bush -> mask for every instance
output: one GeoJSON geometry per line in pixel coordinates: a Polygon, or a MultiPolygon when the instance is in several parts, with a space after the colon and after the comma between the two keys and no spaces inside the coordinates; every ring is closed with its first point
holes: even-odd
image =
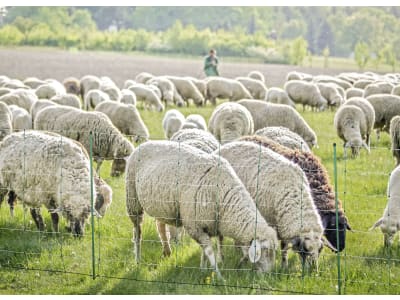
{"type": "Polygon", "coordinates": [[[301,37],[298,37],[292,42],[289,53],[289,62],[294,65],[302,65],[302,63],[307,54],[307,50],[308,44],[306,40],[301,37]]]}
{"type": "Polygon", "coordinates": [[[19,45],[22,43],[24,39],[24,35],[15,27],[11,25],[7,25],[1,28],[0,29],[0,45],[5,45],[9,46],[10,45],[19,45]]]}
{"type": "Polygon", "coordinates": [[[59,44],[59,37],[52,31],[48,25],[43,23],[40,23],[36,25],[27,33],[26,39],[26,43],[29,45],[40,46],[58,46],[59,44]]]}

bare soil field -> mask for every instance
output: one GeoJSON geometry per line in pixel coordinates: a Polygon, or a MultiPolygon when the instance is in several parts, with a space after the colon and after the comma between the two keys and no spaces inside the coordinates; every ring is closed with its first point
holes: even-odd
{"type": "MultiPolygon", "coordinates": [[[[140,72],[145,71],[157,75],[166,75],[191,76],[199,78],[205,77],[202,70],[203,56],[197,59],[179,58],[174,58],[110,52],[73,52],[54,49],[28,48],[0,48],[0,74],[15,78],[23,79],[30,76],[41,78],[53,78],[60,81],[69,76],[79,77],[89,74],[111,77],[120,87],[126,79],[132,79],[140,72]]],[[[326,74],[333,75],[348,70],[312,68],[287,65],[224,62],[224,58],[220,57],[220,75],[231,78],[244,75],[253,70],[259,70],[266,76],[267,86],[283,86],[288,71],[297,70],[315,75],[320,74],[326,74]]]]}

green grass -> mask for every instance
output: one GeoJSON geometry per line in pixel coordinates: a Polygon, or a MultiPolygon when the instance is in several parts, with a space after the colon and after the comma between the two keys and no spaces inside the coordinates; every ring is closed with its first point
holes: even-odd
{"type": "MultiPolygon", "coordinates": [[[[225,283],[214,281],[211,270],[203,272],[199,270],[200,247],[186,235],[179,244],[174,245],[171,257],[163,258],[154,222],[150,217],[146,217],[143,228],[142,263],[137,265],[134,259],[132,241],[132,225],[127,215],[125,204],[124,179],[109,177],[110,163],[106,162],[102,168],[102,175],[114,190],[113,202],[104,219],[95,219],[96,279],[91,278],[91,248],[90,225],[86,226],[86,235],[80,239],[73,238],[63,227],[67,224],[62,220],[61,233],[57,235],[37,232],[29,214],[24,212],[20,203],[16,209],[15,218],[10,218],[7,205],[3,205],[0,210],[0,293],[5,294],[233,294],[288,294],[292,293],[337,294],[337,256],[325,248],[319,260],[319,272],[302,274],[299,258],[290,251],[288,271],[280,270],[279,253],[276,268],[272,274],[259,275],[253,272],[250,264],[240,271],[235,269],[240,255],[230,247],[233,243],[227,238],[222,274],[227,279],[225,283]]],[[[378,145],[374,135],[370,156],[363,149],[359,158],[352,160],[343,159],[342,143],[336,135],[333,125],[334,112],[328,111],[323,113],[301,112],[318,136],[320,148],[314,150],[328,170],[333,184],[333,142],[338,144],[338,181],[339,195],[354,231],[348,234],[346,250],[340,255],[341,265],[342,292],[348,294],[400,294],[400,251],[397,239],[390,252],[383,249],[383,237],[379,230],[367,231],[381,215],[386,203],[385,191],[389,174],[395,163],[389,150],[390,138],[384,133],[378,145]]],[[[149,128],[152,139],[163,139],[161,124],[163,114],[154,112],[142,111],[142,117],[149,128]]],[[[213,107],[197,108],[193,107],[180,109],[185,115],[196,112],[201,114],[208,120],[213,107]]],[[[44,212],[48,232],[51,227],[50,216],[44,212]]]]}

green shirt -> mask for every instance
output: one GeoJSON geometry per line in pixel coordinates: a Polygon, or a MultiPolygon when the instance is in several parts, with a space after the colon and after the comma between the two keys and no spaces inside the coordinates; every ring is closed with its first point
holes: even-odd
{"type": "Polygon", "coordinates": [[[217,68],[218,66],[218,59],[216,56],[212,57],[213,56],[208,56],[205,58],[204,65],[204,71],[207,77],[208,76],[219,76],[219,73],[217,68]],[[214,61],[214,65],[213,63],[214,61]]]}

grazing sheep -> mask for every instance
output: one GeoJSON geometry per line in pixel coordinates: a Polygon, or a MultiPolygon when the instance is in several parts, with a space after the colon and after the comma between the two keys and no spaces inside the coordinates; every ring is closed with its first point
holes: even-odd
{"type": "Polygon", "coordinates": [[[338,200],[338,226],[336,226],[336,207],[334,190],[330,182],[328,173],[318,157],[313,154],[287,148],[269,138],[255,135],[240,138],[239,141],[249,141],[270,149],[286,158],[299,166],[303,171],[307,178],[313,201],[321,218],[322,224],[324,228],[324,235],[333,247],[341,252],[345,247],[346,230],[351,230],[341,204],[340,200],[338,200]],[[339,232],[339,240],[337,240],[336,232],[339,232]]]}
{"type": "Polygon", "coordinates": [[[204,99],[206,98],[207,94],[207,86],[205,81],[201,79],[193,78],[195,77],[185,76],[184,79],[188,79],[189,80],[195,85],[202,95],[204,99]]]}
{"type": "Polygon", "coordinates": [[[155,76],[151,74],[146,72],[142,72],[136,75],[138,76],[135,77],[135,81],[138,83],[144,83],[142,84],[146,83],[146,82],[154,77],[155,76]]]}
{"type": "Polygon", "coordinates": [[[38,98],[43,99],[50,99],[55,96],[58,95],[62,95],[66,93],[64,86],[56,84],[57,83],[51,82],[50,83],[46,83],[36,88],[35,93],[38,98]]]}
{"type": "Polygon", "coordinates": [[[46,82],[35,77],[29,77],[25,79],[24,79],[23,83],[25,84],[23,85],[30,87],[31,89],[35,89],[41,85],[45,84],[46,82]]]}
{"type": "Polygon", "coordinates": [[[39,99],[33,104],[30,110],[30,114],[32,118],[32,121],[34,121],[39,111],[47,107],[52,106],[57,106],[58,104],[52,101],[45,99],[39,99]]]}
{"type": "Polygon", "coordinates": [[[204,130],[199,129],[195,128],[193,129],[182,129],[173,134],[173,135],[169,140],[178,142],[182,144],[187,144],[191,146],[195,147],[207,153],[211,153],[219,148],[219,143],[212,134],[204,130]]]}
{"type": "Polygon", "coordinates": [[[334,119],[334,125],[336,129],[338,136],[345,142],[344,147],[346,148],[351,147],[353,157],[358,156],[360,148],[365,147],[369,153],[370,151],[369,147],[363,139],[367,134],[367,124],[366,117],[362,109],[354,105],[345,105],[340,107],[336,113],[334,119]]]}
{"type": "Polygon", "coordinates": [[[101,82],[100,78],[97,77],[92,75],[84,75],[80,80],[81,94],[81,98],[84,99],[87,93],[91,90],[96,90],[100,89],[101,82]]]}
{"type": "Polygon", "coordinates": [[[220,155],[228,161],[256,203],[260,213],[265,219],[277,232],[278,238],[282,243],[282,265],[286,268],[288,263],[287,254],[289,243],[293,244],[293,249],[299,252],[303,262],[312,265],[316,264],[323,245],[322,239],[323,227],[311,195],[307,178],[300,167],[278,154],[269,149],[250,142],[236,141],[222,146],[214,153],[220,155]]]}
{"type": "MultiPolygon", "coordinates": [[[[39,210],[43,204],[50,211],[55,231],[58,231],[58,212],[62,212],[70,223],[71,232],[76,236],[83,235],[85,222],[90,214],[91,208],[90,163],[87,155],[82,147],[70,139],[54,134],[35,131],[29,131],[10,134],[0,145],[0,199],[2,200],[7,193],[11,192],[19,197],[23,203],[31,208],[31,214],[39,230],[44,231],[44,223],[39,210]]],[[[103,200],[102,204],[97,202],[96,207],[105,211],[101,206],[110,205],[103,200]]],[[[96,215],[100,214],[95,210],[96,215]]]]}
{"type": "Polygon", "coordinates": [[[291,100],[295,103],[302,104],[303,106],[303,112],[308,104],[312,109],[316,108],[321,111],[325,110],[328,104],[327,100],[322,96],[316,84],[299,80],[292,80],[285,83],[284,88],[288,95],[291,100]]]}
{"type": "Polygon", "coordinates": [[[237,101],[241,99],[246,98],[251,99],[252,97],[248,90],[243,86],[243,84],[235,80],[221,77],[209,77],[206,79],[207,91],[207,97],[213,105],[216,105],[216,98],[230,99],[228,101],[237,101]]]}
{"type": "Polygon", "coordinates": [[[168,79],[174,84],[177,91],[182,98],[187,104],[188,107],[190,98],[196,106],[201,106],[204,104],[205,100],[203,96],[200,92],[196,86],[190,79],[186,79],[181,77],[173,76],[166,76],[164,77],[168,79]]]}
{"type": "Polygon", "coordinates": [[[352,87],[354,88],[350,88],[346,90],[346,99],[349,99],[353,97],[363,97],[364,93],[364,91],[363,89],[352,87]]]}
{"type": "Polygon", "coordinates": [[[289,97],[286,91],[280,88],[276,87],[272,87],[268,89],[266,97],[266,101],[271,103],[282,104],[288,105],[296,109],[295,104],[289,97]]]}
{"type": "Polygon", "coordinates": [[[182,127],[182,129],[188,128],[197,128],[203,130],[207,130],[207,124],[203,116],[202,116],[198,114],[191,114],[187,116],[184,123],[182,127]]]}
{"type": "Polygon", "coordinates": [[[19,131],[32,129],[32,118],[31,116],[26,110],[15,105],[10,105],[8,107],[12,114],[12,125],[13,131],[19,131]]]}
{"type": "Polygon", "coordinates": [[[7,135],[11,134],[13,130],[12,125],[12,113],[8,106],[0,101],[0,141],[2,141],[7,135]]]}
{"type": "Polygon", "coordinates": [[[371,95],[382,94],[391,94],[392,90],[394,86],[391,84],[387,82],[375,82],[366,86],[364,90],[364,95],[362,95],[366,98],[371,95]]]}
{"type": "Polygon", "coordinates": [[[183,114],[179,111],[175,109],[170,109],[172,110],[168,110],[164,116],[162,123],[162,125],[164,132],[166,138],[169,139],[171,138],[173,134],[181,129],[185,121],[185,118],[183,114]]]}
{"type": "Polygon", "coordinates": [[[10,80],[3,83],[2,86],[3,87],[13,89],[29,89],[29,87],[24,84],[24,83],[19,80],[15,79],[10,79],[10,80]]]}
{"type": "Polygon", "coordinates": [[[66,93],[68,94],[58,95],[53,96],[55,97],[50,98],[50,101],[52,101],[58,104],[68,106],[74,107],[80,109],[81,109],[81,102],[77,95],[73,94],[70,94],[66,93]]]}
{"type": "Polygon", "coordinates": [[[324,97],[327,101],[328,107],[339,107],[344,101],[344,99],[337,89],[334,84],[330,83],[317,83],[317,86],[323,98],[324,97]]]}
{"type": "Polygon", "coordinates": [[[250,93],[254,99],[264,100],[266,98],[267,90],[266,86],[265,85],[262,81],[255,79],[254,79],[247,77],[238,77],[234,79],[240,82],[244,85],[244,86],[250,93]]]}
{"type": "Polygon", "coordinates": [[[35,93],[31,90],[22,89],[18,89],[11,92],[0,97],[0,102],[2,102],[8,105],[13,105],[13,104],[25,109],[25,110],[30,111],[31,106],[35,103],[38,99],[35,93]]]}
{"type": "Polygon", "coordinates": [[[315,133],[299,113],[294,109],[286,105],[276,104],[264,102],[264,101],[244,99],[238,102],[240,104],[246,107],[253,117],[254,125],[254,130],[258,130],[265,127],[276,126],[280,126],[285,127],[301,136],[310,148],[314,146],[318,147],[317,138],[315,133]]]}
{"type": "Polygon", "coordinates": [[[288,73],[286,77],[286,81],[296,80],[309,81],[307,82],[312,81],[313,77],[312,75],[305,73],[294,71],[292,71],[288,73]]]}
{"type": "Polygon", "coordinates": [[[127,89],[122,89],[121,91],[121,95],[120,102],[124,104],[130,104],[136,106],[137,101],[136,96],[133,92],[127,89]]]}
{"type": "Polygon", "coordinates": [[[311,152],[310,148],[304,140],[299,135],[285,127],[277,126],[272,126],[266,127],[260,129],[255,132],[255,135],[266,137],[282,145],[291,149],[297,149],[304,152],[311,152]]]}
{"type": "Polygon", "coordinates": [[[341,87],[345,90],[352,87],[352,85],[348,82],[344,80],[332,76],[324,75],[318,75],[313,78],[313,81],[316,83],[333,83],[341,87]]]}
{"type": "Polygon", "coordinates": [[[218,268],[211,241],[211,236],[222,236],[231,237],[243,246],[243,252],[247,253],[250,261],[254,263],[256,269],[265,272],[273,269],[275,260],[275,251],[277,247],[277,238],[276,233],[265,221],[258,211],[254,202],[228,162],[223,158],[216,155],[206,153],[191,146],[168,141],[150,141],[139,146],[130,157],[127,164],[126,187],[126,197],[128,214],[133,224],[135,251],[136,260],[139,264],[141,255],[140,248],[142,231],[141,226],[145,211],[148,215],[156,218],[160,237],[164,250],[164,255],[170,255],[169,243],[165,233],[165,224],[181,227],[202,247],[201,267],[205,267],[204,257],[207,257],[218,277],[222,278],[218,268]],[[160,178],[171,178],[172,173],[179,181],[179,185],[173,184],[160,184],[160,178]],[[215,188],[209,186],[214,184],[215,188]]]}
{"type": "Polygon", "coordinates": [[[95,110],[103,113],[108,116],[111,121],[114,125],[121,133],[133,138],[135,142],[140,142],[149,140],[149,132],[140,115],[136,107],[132,105],[129,105],[112,101],[105,101],[96,106],[95,110]]]}
{"type": "Polygon", "coordinates": [[[391,94],[398,96],[400,96],[400,84],[395,86],[394,86],[391,92],[391,94]]]}
{"type": "Polygon", "coordinates": [[[393,95],[389,94],[377,94],[375,95],[371,95],[366,98],[369,103],[373,106],[375,113],[375,120],[374,129],[382,130],[389,133],[390,127],[390,122],[393,117],[400,114],[400,96],[393,95]]]}
{"type": "Polygon", "coordinates": [[[97,170],[98,175],[103,160],[110,160],[118,158],[124,158],[131,154],[134,147],[121,133],[112,123],[106,115],[100,112],[88,112],[65,106],[50,106],[42,110],[38,113],[34,122],[34,128],[37,130],[44,130],[56,132],[81,143],[89,153],[90,149],[90,134],[92,134],[93,148],[92,150],[94,159],[97,163],[97,170]]]}
{"type": "Polygon", "coordinates": [[[384,235],[384,247],[390,247],[393,243],[394,238],[396,234],[400,229],[400,197],[399,186],[398,184],[400,180],[400,166],[397,166],[391,173],[388,184],[387,193],[388,201],[384,211],[383,215],[373,226],[370,230],[371,230],[379,226],[381,230],[384,235]]]}
{"type": "Polygon", "coordinates": [[[69,77],[65,79],[64,78],[63,84],[67,93],[77,95],[77,96],[81,95],[80,80],[74,77],[69,77]]]}
{"type": "Polygon", "coordinates": [[[146,83],[148,85],[153,85],[157,87],[161,92],[161,98],[166,104],[167,105],[172,105],[174,102],[174,90],[176,93],[176,89],[174,85],[168,78],[164,77],[152,77],[154,78],[148,80],[146,83]]]}
{"type": "Polygon", "coordinates": [[[4,96],[3,95],[11,93],[13,90],[8,88],[1,87],[0,90],[0,96],[4,96]]]}
{"type": "Polygon", "coordinates": [[[158,112],[160,112],[164,110],[164,106],[161,101],[161,100],[154,91],[150,87],[143,84],[139,84],[137,85],[133,85],[128,88],[130,90],[135,93],[137,101],[139,101],[143,102],[144,106],[144,108],[149,109],[155,108],[158,112]]]}
{"type": "Polygon", "coordinates": [[[100,90],[94,89],[90,89],[86,94],[84,98],[84,109],[88,111],[89,109],[93,109],[100,103],[106,101],[111,101],[109,95],[104,92],[100,90]]]}
{"type": "Polygon", "coordinates": [[[396,116],[391,119],[390,126],[391,146],[392,153],[393,155],[396,159],[396,165],[397,167],[400,163],[400,116],[396,116]]]}
{"type": "Polygon", "coordinates": [[[251,135],[254,131],[254,125],[252,117],[249,111],[243,106],[237,103],[225,102],[216,107],[213,112],[209,120],[208,129],[216,138],[221,144],[224,144],[232,141],[244,135],[251,135]]]}
{"type": "Polygon", "coordinates": [[[248,73],[247,77],[259,80],[265,84],[266,83],[264,75],[259,71],[255,71],[257,70],[253,71],[252,71],[248,73]]]}
{"type": "Polygon", "coordinates": [[[372,79],[368,79],[362,78],[354,82],[353,86],[354,88],[358,88],[364,90],[368,85],[373,83],[375,81],[372,79]]]}

